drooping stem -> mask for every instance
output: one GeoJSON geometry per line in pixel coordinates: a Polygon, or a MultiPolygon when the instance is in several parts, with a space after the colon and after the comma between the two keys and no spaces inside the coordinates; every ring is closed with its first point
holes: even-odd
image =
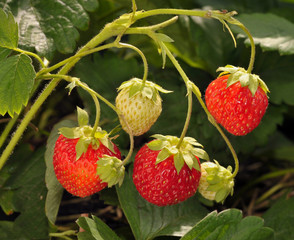
{"type": "Polygon", "coordinates": [[[36,54],[31,52],[27,51],[17,48],[13,48],[12,50],[28,55],[33,57],[37,59],[41,65],[43,69],[44,68],[46,67],[46,66],[42,59],[36,54]]]}
{"type": "Polygon", "coordinates": [[[192,92],[194,93],[202,107],[206,113],[210,121],[217,129],[226,143],[230,150],[232,154],[235,164],[235,168],[233,173],[231,177],[234,178],[237,174],[239,170],[239,161],[236,153],[232,145],[229,140],[220,127],[215,121],[211,114],[209,112],[204,102],[201,97],[201,94],[198,88],[195,84],[191,82],[182,68],[173,55],[168,48],[164,45],[165,47],[166,52],[169,58],[172,62],[178,71],[188,87],[189,87],[189,83],[191,84],[192,92]]]}
{"type": "Polygon", "coordinates": [[[171,52],[166,46],[165,44],[161,45],[163,46],[165,50],[167,55],[180,74],[186,85],[188,98],[188,107],[187,114],[185,122],[184,127],[181,134],[180,139],[177,145],[177,148],[181,148],[180,147],[187,132],[189,125],[191,117],[192,111],[192,93],[191,82],[186,74],[183,70],[178,62],[171,52]]]}
{"type": "Polygon", "coordinates": [[[142,51],[138,48],[130,44],[122,43],[118,43],[117,46],[119,48],[129,48],[135,51],[139,54],[142,59],[144,67],[144,72],[142,80],[143,82],[143,86],[145,82],[146,82],[148,74],[148,63],[146,58],[142,51]]]}
{"type": "Polygon", "coordinates": [[[100,105],[96,95],[95,95],[91,93],[91,95],[95,104],[96,112],[96,116],[95,121],[91,135],[93,138],[94,136],[96,131],[99,125],[100,117],[100,105]]]}
{"type": "Polygon", "coordinates": [[[188,89],[188,108],[185,122],[180,138],[178,143],[176,147],[179,149],[182,143],[184,138],[186,135],[189,125],[191,117],[192,111],[192,91],[189,91],[188,89]]]}
{"type": "Polygon", "coordinates": [[[249,65],[247,71],[249,73],[251,73],[253,69],[255,58],[255,54],[256,50],[255,49],[255,45],[254,40],[248,29],[242,24],[241,24],[240,28],[243,29],[243,30],[247,35],[250,41],[251,47],[251,53],[249,65]]]}

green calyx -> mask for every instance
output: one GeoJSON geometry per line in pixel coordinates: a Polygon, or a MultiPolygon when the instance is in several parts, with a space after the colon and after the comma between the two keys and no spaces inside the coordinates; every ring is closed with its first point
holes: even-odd
{"type": "Polygon", "coordinates": [[[229,87],[235,83],[240,82],[242,87],[243,87],[247,86],[251,92],[253,96],[254,96],[258,88],[258,86],[260,86],[266,94],[270,91],[269,90],[267,86],[263,80],[257,75],[249,73],[243,68],[230,65],[226,65],[225,67],[220,67],[216,70],[218,71],[222,71],[222,73],[218,76],[224,76],[222,75],[230,74],[227,81],[227,87],[229,87]]]}
{"type": "Polygon", "coordinates": [[[65,137],[71,139],[75,139],[79,138],[79,139],[76,145],[76,160],[78,160],[81,156],[81,155],[87,151],[89,145],[91,144],[94,149],[98,149],[100,145],[100,143],[102,144],[113,152],[115,152],[114,149],[113,143],[111,141],[107,132],[99,127],[98,127],[93,136],[93,129],[92,127],[88,125],[89,119],[88,113],[84,110],[78,107],[77,108],[78,122],[79,126],[77,127],[72,128],[64,127],[59,129],[59,133],[63,135],[65,137]]]}
{"type": "Polygon", "coordinates": [[[119,86],[118,91],[120,91],[124,89],[129,89],[129,98],[130,98],[138,94],[142,94],[142,96],[147,98],[151,100],[155,103],[156,103],[157,98],[160,97],[158,92],[167,93],[173,92],[164,89],[160,86],[150,81],[144,81],[141,79],[137,78],[133,78],[129,80],[122,83],[120,87],[119,86]]]}
{"type": "Polygon", "coordinates": [[[229,194],[233,195],[234,180],[232,177],[232,169],[230,165],[226,168],[222,167],[215,159],[214,161],[215,163],[213,167],[208,167],[204,169],[207,173],[207,177],[206,179],[209,184],[209,187],[205,190],[210,191],[211,191],[216,193],[215,197],[215,201],[217,202],[221,202],[223,203],[229,194]]]}
{"type": "Polygon", "coordinates": [[[168,157],[173,156],[174,158],[174,164],[178,174],[186,162],[186,164],[190,169],[194,168],[201,172],[199,163],[197,157],[205,160],[209,160],[208,154],[203,150],[203,146],[193,138],[189,137],[185,137],[181,143],[180,147],[177,147],[180,139],[176,137],[167,135],[168,136],[159,135],[161,134],[156,134],[151,137],[157,138],[146,145],[152,150],[156,151],[160,151],[158,155],[156,160],[156,164],[157,164],[167,159],[168,157]]]}
{"type": "Polygon", "coordinates": [[[102,182],[106,182],[108,185],[108,187],[112,187],[114,185],[118,183],[120,187],[122,183],[124,178],[125,168],[121,160],[115,157],[107,156],[109,155],[105,155],[97,161],[97,173],[102,181],[102,182]]]}

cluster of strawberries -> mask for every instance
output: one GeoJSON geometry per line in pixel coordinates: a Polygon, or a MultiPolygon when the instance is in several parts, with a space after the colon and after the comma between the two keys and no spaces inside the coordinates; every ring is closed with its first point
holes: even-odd
{"type": "MultiPolygon", "coordinates": [[[[217,161],[211,162],[201,144],[192,138],[186,137],[179,142],[179,138],[172,136],[164,136],[155,134],[154,139],[142,147],[135,156],[133,172],[133,181],[140,195],[148,201],[159,206],[173,205],[183,201],[195,194],[196,190],[206,199],[223,202],[227,196],[233,192],[234,181],[231,167],[225,168],[219,165],[217,161]],[[199,158],[204,160],[201,164],[199,158]]],[[[73,130],[74,134],[61,129],[61,134],[56,142],[53,160],[54,168],[57,178],[61,184],[67,191],[76,196],[85,197],[100,191],[106,187],[122,182],[124,174],[124,167],[121,160],[120,152],[116,145],[111,142],[106,132],[99,129],[95,135],[89,135],[91,128],[87,126],[79,126],[73,130]],[[80,152],[79,157],[76,152],[80,152]]],[[[246,135],[259,125],[268,105],[267,89],[264,83],[251,74],[239,76],[235,72],[229,71],[212,81],[206,90],[205,99],[208,110],[215,120],[229,132],[235,135],[246,135]]],[[[122,127],[125,131],[134,136],[138,136],[148,131],[160,115],[162,108],[162,102],[159,92],[167,92],[159,86],[151,82],[135,78],[122,84],[116,99],[116,106],[118,110],[122,127]]]]}

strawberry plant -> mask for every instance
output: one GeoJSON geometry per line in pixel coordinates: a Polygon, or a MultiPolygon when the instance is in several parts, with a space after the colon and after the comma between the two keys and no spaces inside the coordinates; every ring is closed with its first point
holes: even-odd
{"type": "Polygon", "coordinates": [[[104,1],[92,0],[8,1],[0,0],[0,218],[0,239],[195,239],[292,239],[294,234],[292,226],[294,213],[293,188],[293,133],[291,122],[293,118],[293,28],[293,2],[278,0],[251,4],[246,0],[238,1],[162,1],[124,0],[104,1]]]}

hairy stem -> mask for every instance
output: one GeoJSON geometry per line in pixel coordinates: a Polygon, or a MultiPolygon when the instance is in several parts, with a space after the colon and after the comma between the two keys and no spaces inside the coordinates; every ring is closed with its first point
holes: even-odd
{"type": "Polygon", "coordinates": [[[5,128],[2,133],[0,139],[0,148],[2,147],[4,143],[7,138],[7,137],[15,124],[16,123],[18,119],[18,115],[15,114],[14,116],[8,123],[5,127],[5,128]]]}
{"type": "MultiPolygon", "coordinates": [[[[18,142],[28,125],[42,105],[48,97],[57,86],[61,79],[59,78],[54,78],[45,88],[39,96],[34,103],[31,108],[25,116],[12,138],[4,150],[0,158],[0,171],[18,142]]],[[[113,22],[106,25],[102,31],[92,39],[75,54],[77,55],[86,52],[94,48],[103,42],[107,39],[113,36],[117,35],[126,30],[126,27],[122,24],[118,24],[122,19],[118,19],[113,22]]],[[[81,58],[80,56],[74,58],[68,62],[60,69],[59,74],[64,75],[68,73],[71,69],[81,58]]]]}

